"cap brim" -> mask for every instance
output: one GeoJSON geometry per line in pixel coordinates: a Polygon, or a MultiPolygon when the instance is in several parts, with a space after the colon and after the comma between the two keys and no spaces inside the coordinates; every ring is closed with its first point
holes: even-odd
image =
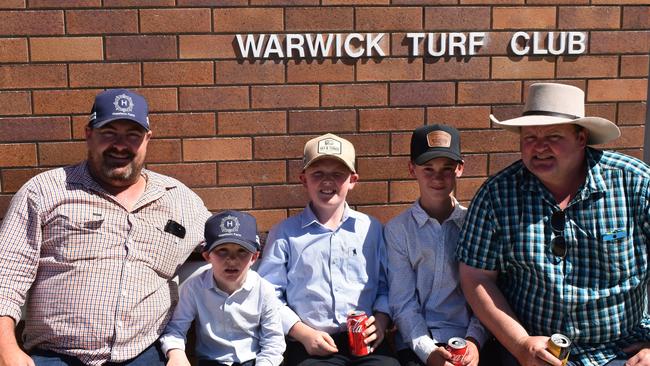
{"type": "Polygon", "coordinates": [[[250,252],[253,253],[259,251],[259,247],[256,242],[255,244],[248,241],[236,238],[230,237],[226,237],[228,238],[223,238],[215,241],[209,244],[206,244],[202,251],[208,252],[220,245],[231,243],[240,245],[250,252]]]}
{"type": "Polygon", "coordinates": [[[332,159],[337,160],[344,164],[352,173],[356,174],[356,170],[355,170],[354,166],[350,166],[347,161],[335,155],[320,155],[310,161],[306,164],[304,165],[303,170],[307,169],[308,167],[321,160],[328,159],[332,159]]]}
{"type": "Polygon", "coordinates": [[[612,122],[606,119],[598,117],[584,117],[576,119],[571,119],[562,117],[539,115],[530,115],[502,121],[500,121],[491,113],[490,120],[506,130],[519,133],[521,127],[532,126],[545,126],[565,124],[574,124],[579,125],[588,130],[589,134],[588,145],[602,144],[614,140],[620,136],[620,129],[612,122]]]}
{"type": "Polygon", "coordinates": [[[97,122],[90,121],[89,124],[92,128],[100,128],[104,126],[109,123],[119,120],[124,120],[132,122],[140,126],[149,132],[150,128],[144,125],[139,121],[135,119],[123,116],[119,116],[119,117],[110,118],[97,122]]]}
{"type": "Polygon", "coordinates": [[[420,155],[413,160],[416,165],[421,165],[435,158],[444,157],[451,159],[458,162],[463,162],[462,158],[461,156],[448,151],[429,151],[420,155]]]}

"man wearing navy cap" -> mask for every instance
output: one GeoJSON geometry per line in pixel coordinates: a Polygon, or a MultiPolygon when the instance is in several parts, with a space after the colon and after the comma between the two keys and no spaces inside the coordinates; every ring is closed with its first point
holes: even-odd
{"type": "Polygon", "coordinates": [[[177,180],[143,169],[147,146],[152,134],[149,124],[147,103],[142,96],[128,90],[106,90],[97,95],[85,133],[88,150],[88,159],[76,165],[51,170],[33,177],[15,195],[0,229],[0,343],[0,365],[164,365],[164,354],[154,345],[170,317],[178,298],[175,278],[177,270],[193,250],[203,242],[203,225],[210,214],[198,196],[177,180]],[[23,340],[29,356],[21,351],[15,340],[14,327],[20,319],[23,305],[25,309],[23,340]]]}

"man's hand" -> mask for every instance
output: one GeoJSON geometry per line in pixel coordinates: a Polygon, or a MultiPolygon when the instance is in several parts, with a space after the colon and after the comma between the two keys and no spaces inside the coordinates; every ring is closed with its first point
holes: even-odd
{"type": "Polygon", "coordinates": [[[0,366],[35,366],[34,361],[17,346],[14,347],[2,345],[0,348],[0,366]]]}
{"type": "Polygon", "coordinates": [[[629,346],[622,350],[626,353],[633,356],[629,358],[625,364],[625,366],[646,366],[650,365],[650,342],[643,343],[636,343],[629,346]]]}
{"type": "Polygon", "coordinates": [[[191,365],[184,351],[185,350],[177,349],[172,349],[168,351],[167,355],[169,359],[166,365],[169,366],[191,366],[191,365]]]}
{"type": "Polygon", "coordinates": [[[377,311],[376,316],[371,316],[365,321],[366,329],[363,334],[364,336],[364,343],[371,346],[370,352],[374,352],[374,351],[381,343],[384,339],[386,330],[390,322],[390,318],[385,314],[377,311]]]}
{"type": "Polygon", "coordinates": [[[464,356],[461,362],[462,365],[467,366],[477,366],[479,361],[479,350],[477,344],[473,341],[468,339],[466,343],[467,345],[466,351],[464,356]]]}
{"type": "Polygon", "coordinates": [[[562,366],[562,362],[546,349],[549,337],[541,336],[527,336],[515,341],[515,346],[518,351],[514,354],[521,366],[545,366],[549,365],[556,366],[562,366]]]}
{"type": "Polygon", "coordinates": [[[454,366],[450,361],[452,354],[443,346],[441,346],[436,348],[433,352],[431,352],[426,362],[426,366],[454,366]]]}

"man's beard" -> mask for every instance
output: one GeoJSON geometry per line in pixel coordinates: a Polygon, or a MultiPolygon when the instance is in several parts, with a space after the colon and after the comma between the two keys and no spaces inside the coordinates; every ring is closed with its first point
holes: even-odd
{"type": "Polygon", "coordinates": [[[102,175],[109,180],[116,182],[122,182],[122,183],[135,181],[141,172],[143,164],[139,164],[135,159],[135,154],[128,152],[128,163],[124,164],[112,164],[108,162],[111,160],[110,154],[115,152],[112,150],[108,150],[103,153],[100,161],[98,162],[102,175]]]}

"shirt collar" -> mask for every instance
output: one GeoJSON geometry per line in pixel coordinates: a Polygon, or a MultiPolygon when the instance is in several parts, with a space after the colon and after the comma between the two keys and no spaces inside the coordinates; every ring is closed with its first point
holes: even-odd
{"type": "Polygon", "coordinates": [[[237,290],[231,295],[228,294],[217,286],[216,281],[214,278],[212,268],[210,265],[203,274],[201,286],[206,289],[214,289],[218,293],[223,295],[227,297],[231,296],[241,291],[251,292],[255,284],[255,277],[249,269],[245,280],[241,288],[237,290]]]}
{"type": "MultiPolygon", "coordinates": [[[[312,208],[311,203],[306,206],[301,215],[301,229],[311,225],[315,223],[322,226],[315,214],[312,208]]],[[[344,210],[339,227],[340,227],[342,223],[346,221],[350,216],[351,211],[346,201],[344,204],[344,210]]]]}
{"type": "MultiPolygon", "coordinates": [[[[430,220],[436,220],[430,217],[426,211],[421,206],[418,199],[413,203],[411,211],[414,219],[418,225],[418,227],[422,227],[430,220]]],[[[451,221],[460,228],[461,228],[464,222],[464,209],[454,197],[452,197],[454,204],[454,209],[451,214],[443,223],[438,223],[441,225],[445,222],[451,221]]]]}

